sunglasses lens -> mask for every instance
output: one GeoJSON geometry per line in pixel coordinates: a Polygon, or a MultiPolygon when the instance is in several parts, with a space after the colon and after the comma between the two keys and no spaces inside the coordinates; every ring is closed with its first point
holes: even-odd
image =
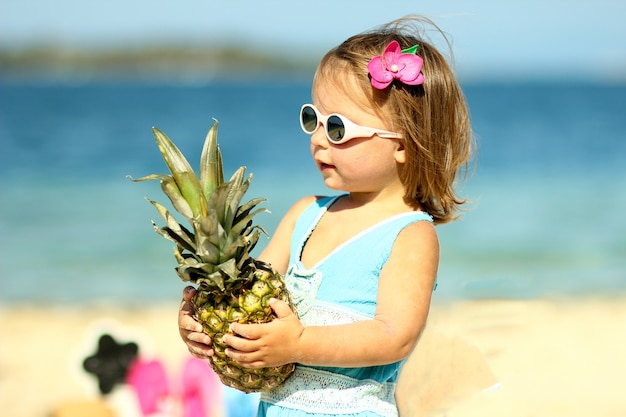
{"type": "Polygon", "coordinates": [[[302,109],[301,114],[301,120],[302,126],[305,131],[310,134],[314,133],[317,128],[318,124],[317,116],[315,111],[311,106],[307,106],[302,109]]]}
{"type": "Polygon", "coordinates": [[[344,138],[345,134],[345,127],[343,122],[338,116],[334,115],[329,117],[326,124],[327,132],[329,139],[333,142],[339,142],[344,138]]]}

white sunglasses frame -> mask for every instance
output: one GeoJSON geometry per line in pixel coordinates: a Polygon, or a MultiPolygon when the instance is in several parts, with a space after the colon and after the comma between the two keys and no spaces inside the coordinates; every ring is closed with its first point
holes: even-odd
{"type": "Polygon", "coordinates": [[[377,135],[382,138],[395,139],[401,139],[402,135],[392,132],[380,129],[369,127],[359,125],[353,122],[345,116],[336,113],[325,115],[318,110],[313,104],[304,104],[301,108],[299,116],[301,129],[306,133],[311,135],[319,129],[320,123],[324,128],[324,132],[329,142],[336,145],[345,143],[354,138],[369,138],[375,135],[377,135]],[[338,141],[331,138],[328,132],[327,124],[328,119],[333,116],[338,117],[342,122],[344,126],[344,137],[338,141]],[[311,132],[307,131],[304,126],[302,115],[303,111],[307,106],[313,109],[316,115],[317,121],[317,127],[311,132]]]}

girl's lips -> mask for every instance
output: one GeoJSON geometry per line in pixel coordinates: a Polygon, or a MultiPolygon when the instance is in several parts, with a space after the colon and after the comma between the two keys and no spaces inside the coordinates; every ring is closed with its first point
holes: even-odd
{"type": "Polygon", "coordinates": [[[319,169],[322,171],[335,168],[334,167],[334,166],[329,164],[323,163],[319,162],[321,163],[318,163],[319,169]]]}

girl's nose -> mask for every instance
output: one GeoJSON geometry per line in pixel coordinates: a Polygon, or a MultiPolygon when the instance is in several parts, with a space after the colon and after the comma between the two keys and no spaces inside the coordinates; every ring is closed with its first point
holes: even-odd
{"type": "Polygon", "coordinates": [[[310,141],[311,139],[311,145],[317,147],[324,147],[324,148],[328,146],[328,140],[325,133],[324,126],[320,124],[317,129],[311,136],[310,141]]]}

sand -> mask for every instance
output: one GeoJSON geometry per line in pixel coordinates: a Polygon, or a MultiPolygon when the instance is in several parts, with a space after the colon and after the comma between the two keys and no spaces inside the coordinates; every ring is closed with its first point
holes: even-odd
{"type": "MultiPolygon", "coordinates": [[[[405,366],[398,388],[399,407],[404,417],[430,416],[532,416],[569,417],[586,416],[621,417],[626,415],[626,297],[609,299],[561,300],[488,300],[433,304],[428,325],[415,351],[405,366]]],[[[67,410],[84,410],[89,406],[97,408],[97,387],[93,378],[82,370],[82,360],[94,352],[99,335],[108,331],[119,340],[139,342],[141,356],[162,360],[171,376],[179,374],[188,354],[177,333],[176,319],[177,301],[150,308],[121,308],[106,304],[98,304],[85,307],[46,307],[31,305],[0,305],[0,408],[3,416],[20,417],[80,415],[67,410]]],[[[96,410],[83,415],[100,415],[96,410]]]]}

